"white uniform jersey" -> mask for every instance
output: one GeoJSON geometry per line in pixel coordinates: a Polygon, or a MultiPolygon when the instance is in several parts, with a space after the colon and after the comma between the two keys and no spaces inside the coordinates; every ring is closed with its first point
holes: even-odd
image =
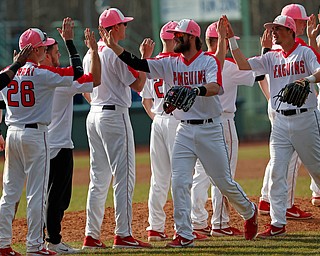
{"type": "MultiPolygon", "coordinates": [[[[273,50],[261,56],[248,59],[250,65],[253,71],[260,73],[265,73],[269,74],[269,81],[271,105],[272,109],[277,109],[280,102],[275,98],[274,98],[285,85],[294,81],[310,75],[320,69],[320,66],[317,60],[317,57],[311,49],[296,42],[294,46],[287,54],[280,50],[273,50]]],[[[314,86],[310,86],[313,93],[310,93],[303,108],[317,108],[317,101],[314,86]]],[[[282,102],[279,109],[283,110],[296,108],[293,105],[282,102]]]]}
{"type": "Polygon", "coordinates": [[[71,87],[64,87],[56,88],[54,94],[52,110],[52,119],[51,123],[48,127],[49,139],[49,143],[50,149],[74,148],[71,136],[72,127],[73,109],[73,96],[78,93],[92,92],[93,86],[93,79],[91,74],[89,75],[85,75],[76,81],[73,82],[71,87]]]}
{"type": "MultiPolygon", "coordinates": [[[[153,99],[153,105],[151,109],[151,110],[154,114],[161,115],[168,115],[163,110],[164,97],[166,93],[171,87],[169,84],[165,83],[163,79],[157,78],[159,79],[147,79],[147,80],[143,89],[139,95],[143,98],[149,99],[153,99]]],[[[173,53],[159,53],[155,58],[159,59],[164,58],[166,58],[172,56],[178,56],[177,54],[173,53]]]]}
{"type": "Polygon", "coordinates": [[[223,94],[219,96],[220,101],[224,112],[229,113],[236,113],[236,105],[237,89],[239,85],[253,86],[255,81],[255,75],[253,71],[247,71],[239,70],[236,64],[233,59],[227,58],[224,63],[222,75],[222,82],[224,90],[223,94]]]}
{"type": "Polygon", "coordinates": [[[74,74],[72,67],[64,68],[57,68],[45,66],[39,66],[32,62],[27,62],[23,67],[19,69],[11,83],[1,91],[1,93],[6,104],[6,114],[5,121],[6,125],[17,124],[24,124],[37,123],[47,125],[51,122],[51,117],[53,96],[55,88],[61,86],[71,86],[74,74]]]}
{"type": "MultiPolygon", "coordinates": [[[[101,67],[109,67],[107,68],[102,68],[101,73],[101,84],[97,87],[94,88],[91,94],[91,106],[115,105],[127,108],[131,106],[131,90],[130,86],[136,79],[139,75],[139,73],[126,65],[123,61],[120,60],[116,54],[101,41],[98,42],[99,55],[101,62],[101,67]]],[[[90,66],[90,52],[89,50],[84,58],[83,63],[85,72],[88,73],[90,66]]]]}
{"type": "MultiPolygon", "coordinates": [[[[193,88],[213,82],[222,85],[221,69],[220,65],[216,59],[212,54],[199,51],[190,61],[186,61],[182,56],[178,56],[158,59],[147,59],[149,65],[150,73],[147,73],[148,78],[163,78],[166,83],[172,86],[184,86],[193,88]]],[[[181,110],[175,110],[173,113],[177,120],[206,119],[220,116],[222,109],[218,96],[204,97],[196,97],[194,104],[188,112],[184,112],[181,110]]],[[[222,86],[220,92],[223,93],[222,86]]]]}

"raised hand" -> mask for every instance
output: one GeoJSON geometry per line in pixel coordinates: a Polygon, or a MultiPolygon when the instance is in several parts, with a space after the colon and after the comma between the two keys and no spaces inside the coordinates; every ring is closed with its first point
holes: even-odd
{"type": "Polygon", "coordinates": [[[230,22],[229,21],[226,15],[224,15],[225,22],[227,26],[227,38],[231,38],[235,36],[230,22]]]}
{"type": "Polygon", "coordinates": [[[69,40],[73,40],[74,36],[74,21],[69,17],[65,17],[63,21],[62,28],[57,28],[58,31],[60,35],[64,41],[69,40]]]}
{"type": "Polygon", "coordinates": [[[114,51],[116,55],[120,55],[124,50],[124,48],[119,45],[119,44],[115,42],[113,35],[113,33],[112,29],[108,32],[104,27],[100,26],[97,28],[99,29],[99,33],[101,37],[101,38],[106,45],[114,51]]]}
{"type": "Polygon", "coordinates": [[[139,49],[141,54],[141,59],[150,58],[153,52],[155,46],[155,42],[151,39],[146,37],[140,45],[139,49]]]}
{"type": "Polygon", "coordinates": [[[271,31],[270,31],[266,29],[263,34],[261,38],[260,36],[260,42],[262,47],[265,48],[270,48],[271,50],[272,46],[272,40],[271,31]]]}
{"type": "Polygon", "coordinates": [[[92,50],[95,51],[99,50],[98,49],[98,46],[96,41],[94,32],[93,31],[91,32],[89,28],[86,28],[84,32],[85,39],[84,41],[87,47],[92,50]]]}
{"type": "Polygon", "coordinates": [[[319,33],[320,29],[320,25],[319,24],[317,25],[316,17],[313,13],[309,18],[309,20],[307,22],[307,34],[308,38],[316,38],[319,33]]]}
{"type": "Polygon", "coordinates": [[[104,27],[100,26],[98,27],[99,33],[101,38],[104,42],[109,48],[113,48],[112,47],[115,43],[114,39],[112,35],[112,29],[108,32],[104,27]]]}
{"type": "Polygon", "coordinates": [[[226,15],[222,15],[219,20],[217,24],[217,29],[218,35],[219,35],[223,38],[227,38],[227,27],[228,21],[226,17],[226,15]]]}
{"type": "Polygon", "coordinates": [[[26,45],[18,54],[14,49],[14,55],[13,60],[14,62],[18,62],[22,65],[21,66],[25,65],[26,61],[33,49],[31,44],[26,45]]]}

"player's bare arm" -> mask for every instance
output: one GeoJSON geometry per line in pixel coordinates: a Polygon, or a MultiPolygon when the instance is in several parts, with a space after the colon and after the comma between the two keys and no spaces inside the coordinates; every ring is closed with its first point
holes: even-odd
{"type": "Polygon", "coordinates": [[[90,105],[91,103],[91,98],[90,93],[82,93],[83,96],[90,105]]]}
{"type": "MultiPolygon", "coordinates": [[[[215,83],[209,83],[202,86],[206,88],[206,92],[204,96],[208,97],[211,96],[218,95],[221,89],[221,86],[219,84],[215,83]]],[[[200,95],[202,94],[197,94],[200,95]]]]}
{"type": "Polygon", "coordinates": [[[241,51],[237,44],[232,27],[229,21],[227,23],[227,33],[229,41],[229,45],[232,55],[234,58],[236,62],[239,69],[240,70],[251,70],[251,67],[246,58],[241,51]]]}
{"type": "Polygon", "coordinates": [[[100,85],[101,81],[101,64],[100,59],[98,53],[98,47],[97,43],[95,39],[95,36],[93,31],[91,32],[89,28],[86,28],[84,32],[85,39],[85,43],[90,50],[91,58],[90,72],[93,76],[94,87],[100,85]]]}
{"type": "Polygon", "coordinates": [[[155,115],[151,110],[151,109],[153,105],[153,99],[149,98],[142,98],[142,102],[141,100],[143,106],[149,117],[153,120],[155,115]]]}

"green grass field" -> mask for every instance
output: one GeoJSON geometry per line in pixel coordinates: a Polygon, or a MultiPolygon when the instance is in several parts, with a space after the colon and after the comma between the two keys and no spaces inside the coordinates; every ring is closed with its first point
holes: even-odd
{"type": "MultiPolygon", "coordinates": [[[[219,238],[212,238],[208,241],[198,242],[194,248],[174,249],[170,249],[164,248],[166,242],[157,242],[152,249],[136,250],[127,250],[111,249],[112,241],[106,241],[108,249],[101,251],[82,251],[81,255],[104,255],[108,254],[123,255],[184,255],[291,255],[320,255],[320,233],[316,232],[305,232],[303,233],[291,233],[284,237],[279,237],[269,240],[264,240],[246,241],[242,238],[223,237],[219,238]]],[[[72,201],[68,211],[75,211],[84,210],[86,205],[87,185],[76,185],[73,189],[72,201]]],[[[239,159],[249,159],[254,160],[262,158],[268,159],[268,146],[260,146],[240,147],[239,154],[239,159]]],[[[248,195],[259,196],[262,182],[262,177],[258,179],[242,179],[238,180],[248,195]]],[[[296,197],[309,197],[310,193],[309,186],[310,178],[303,176],[298,178],[298,183],[296,193],[296,197]]],[[[135,188],[134,198],[134,202],[147,202],[149,184],[138,183],[135,188]]],[[[83,155],[75,157],[75,171],[79,168],[89,168],[89,163],[88,156],[83,155]]],[[[136,157],[137,166],[142,165],[148,165],[150,161],[148,153],[139,153],[136,157]]],[[[25,217],[25,195],[24,193],[17,215],[18,218],[25,217]]],[[[25,244],[16,244],[12,246],[20,252],[25,251],[25,244]]],[[[106,204],[108,207],[113,205],[111,190],[110,190],[106,204]]],[[[80,248],[83,241],[69,243],[76,247],[80,248]]],[[[4,167],[0,165],[0,171],[4,167]]]]}

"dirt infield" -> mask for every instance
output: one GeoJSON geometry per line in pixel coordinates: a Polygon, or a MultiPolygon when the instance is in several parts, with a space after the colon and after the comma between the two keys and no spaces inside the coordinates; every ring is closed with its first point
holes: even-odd
{"type": "MultiPolygon", "coordinates": [[[[287,232],[304,231],[320,231],[320,209],[311,205],[310,198],[296,198],[295,203],[305,210],[313,214],[313,218],[309,220],[299,221],[288,220],[287,232]]],[[[63,222],[63,229],[62,233],[64,241],[68,242],[73,241],[80,241],[84,238],[85,220],[85,211],[77,212],[66,212],[63,222]]],[[[137,238],[147,240],[147,234],[145,230],[148,225],[148,212],[147,203],[137,203],[133,205],[133,235],[137,238]]],[[[257,161],[239,160],[236,178],[262,178],[268,159],[264,159],[257,161]]],[[[114,225],[114,209],[110,207],[106,209],[102,230],[101,240],[106,240],[113,239],[114,225]]],[[[13,232],[14,236],[13,243],[21,242],[25,242],[27,228],[25,219],[16,219],[13,225],[13,232]]],[[[169,236],[173,236],[173,208],[172,201],[168,201],[165,208],[167,214],[166,231],[169,236]]],[[[137,186],[142,182],[149,182],[150,178],[150,171],[148,166],[137,166],[137,186]]],[[[88,184],[88,170],[75,170],[74,184],[88,184]]],[[[243,230],[243,221],[239,215],[231,208],[230,223],[233,226],[243,230]]],[[[265,225],[270,222],[270,216],[259,216],[259,230],[263,230],[265,225]]],[[[212,212],[209,201],[206,207],[211,216],[212,212]]],[[[305,169],[301,168],[299,175],[307,175],[305,169]]],[[[258,197],[250,197],[254,202],[258,202],[258,197]]],[[[137,149],[140,151],[145,149],[137,149]]]]}

